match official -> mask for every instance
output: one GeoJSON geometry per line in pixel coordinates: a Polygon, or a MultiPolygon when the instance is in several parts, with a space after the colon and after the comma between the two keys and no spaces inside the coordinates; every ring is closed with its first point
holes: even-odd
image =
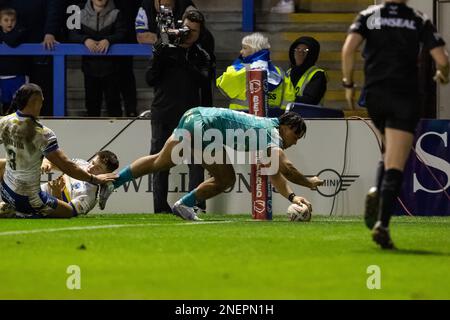
{"type": "Polygon", "coordinates": [[[398,0],[394,1],[385,1],[380,5],[371,7],[361,12],[350,27],[348,35],[342,50],[343,85],[346,90],[346,98],[350,107],[354,108],[354,86],[353,77],[355,52],[365,39],[366,41],[363,55],[365,59],[365,81],[366,103],[370,117],[384,140],[385,150],[377,172],[377,187],[371,189],[366,199],[365,221],[367,226],[372,229],[372,239],[384,249],[395,249],[388,228],[395,201],[401,190],[404,167],[412,146],[416,126],[420,118],[418,90],[418,57],[421,50],[429,51],[436,64],[437,70],[434,79],[439,83],[448,83],[449,65],[448,54],[444,47],[445,43],[427,16],[407,5],[407,0],[398,0]]]}

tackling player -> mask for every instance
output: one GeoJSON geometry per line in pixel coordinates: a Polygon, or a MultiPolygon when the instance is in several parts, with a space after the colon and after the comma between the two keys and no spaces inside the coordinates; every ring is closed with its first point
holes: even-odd
{"type": "MultiPolygon", "coordinates": [[[[266,137],[269,143],[264,146],[260,134],[256,134],[257,139],[254,150],[250,149],[251,144],[245,146],[246,151],[268,150],[272,159],[276,159],[279,165],[275,172],[270,175],[271,182],[280,194],[294,203],[305,203],[311,208],[311,204],[304,198],[294,194],[287,181],[314,189],[324,183],[317,177],[307,178],[296,169],[283,150],[297,143],[306,133],[306,125],[303,119],[298,114],[291,112],[285,113],[279,118],[264,118],[222,108],[206,108],[198,107],[187,111],[180,120],[178,127],[166,142],[162,150],[157,154],[139,158],[120,172],[119,177],[113,183],[109,182],[100,188],[99,201],[100,208],[104,209],[107,200],[113,190],[128,181],[156,171],[166,170],[180,163],[173,160],[179,152],[176,147],[181,142],[177,135],[177,130],[183,130],[189,134],[189,138],[194,140],[196,135],[201,134],[203,139],[210,129],[219,131],[223,138],[227,135],[229,130],[235,131],[240,129],[246,132],[249,130],[266,131],[266,137]]],[[[230,161],[216,162],[209,164],[203,160],[202,166],[209,171],[211,177],[205,181],[192,191],[176,202],[173,208],[174,213],[187,220],[199,220],[194,211],[193,207],[196,202],[211,198],[221,193],[235,184],[235,171],[230,161]]],[[[232,141],[229,147],[237,149],[240,147],[232,141]]],[[[203,143],[201,149],[205,150],[207,144],[203,143]]]]}
{"type": "MultiPolygon", "coordinates": [[[[77,215],[85,215],[91,211],[97,203],[97,196],[98,186],[89,182],[78,180],[64,174],[60,176],[56,179],[43,184],[41,184],[41,190],[63,201],[72,205],[77,215]]],[[[116,155],[110,151],[105,150],[97,153],[90,162],[80,159],[73,159],[74,163],[91,174],[99,174],[110,173],[116,170],[119,166],[119,162],[116,155]]],[[[0,203],[0,214],[4,217],[34,217],[32,218],[43,217],[40,215],[29,215],[21,213],[16,214],[12,207],[5,203],[0,203]]],[[[55,170],[62,171],[46,159],[44,159],[41,167],[42,173],[49,173],[55,170]]],[[[0,177],[2,176],[6,165],[6,159],[0,159],[0,177]]]]}
{"type": "Polygon", "coordinates": [[[0,122],[0,143],[4,144],[7,159],[6,166],[0,186],[0,193],[4,202],[10,205],[15,211],[26,214],[41,214],[51,217],[71,217],[77,214],[73,205],[57,199],[53,196],[41,190],[40,186],[41,166],[44,156],[63,172],[70,176],[82,181],[87,181],[93,184],[101,184],[112,180],[117,176],[111,173],[95,175],[84,170],[68,158],[59,147],[56,137],[52,130],[42,125],[37,118],[41,110],[43,102],[43,95],[40,87],[34,84],[24,84],[16,93],[12,102],[13,107],[19,111],[2,118],[0,122]]]}

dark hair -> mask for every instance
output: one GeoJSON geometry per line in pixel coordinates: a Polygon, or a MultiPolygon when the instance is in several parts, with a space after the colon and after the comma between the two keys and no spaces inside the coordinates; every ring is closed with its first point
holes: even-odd
{"type": "Polygon", "coordinates": [[[279,124],[282,125],[286,125],[288,126],[295,131],[295,133],[300,135],[303,136],[306,134],[307,129],[306,124],[304,120],[298,113],[292,112],[287,112],[285,113],[279,117],[279,124]]]}
{"type": "Polygon", "coordinates": [[[112,172],[116,170],[119,166],[119,161],[116,155],[112,152],[107,150],[105,150],[97,152],[95,156],[98,156],[100,160],[106,167],[109,172],[112,172]]]}
{"type": "Polygon", "coordinates": [[[205,24],[205,17],[199,10],[193,9],[184,13],[183,17],[182,18],[183,22],[186,19],[190,20],[191,22],[195,22],[200,24],[201,30],[201,32],[204,28],[205,24]]]}
{"type": "Polygon", "coordinates": [[[15,10],[11,8],[5,8],[1,10],[0,11],[0,18],[5,15],[8,16],[12,16],[17,17],[17,14],[15,10]]]}
{"type": "Polygon", "coordinates": [[[11,109],[16,110],[21,110],[26,107],[30,99],[33,95],[38,94],[42,95],[42,91],[40,87],[37,85],[32,83],[28,83],[21,86],[15,93],[13,99],[11,103],[11,109]]]}

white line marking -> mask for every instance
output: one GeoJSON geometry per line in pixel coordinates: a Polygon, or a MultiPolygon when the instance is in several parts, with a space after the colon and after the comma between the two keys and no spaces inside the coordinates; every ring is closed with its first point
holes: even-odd
{"type": "Polygon", "coordinates": [[[44,233],[48,233],[64,231],[94,230],[103,229],[125,228],[140,227],[166,226],[174,226],[172,225],[181,226],[199,225],[210,224],[218,224],[231,223],[235,221],[205,221],[203,222],[186,222],[170,224],[149,224],[151,223],[143,224],[113,224],[109,225],[89,226],[70,227],[56,228],[41,229],[27,230],[21,230],[0,232],[0,236],[15,235],[29,234],[44,233]]]}

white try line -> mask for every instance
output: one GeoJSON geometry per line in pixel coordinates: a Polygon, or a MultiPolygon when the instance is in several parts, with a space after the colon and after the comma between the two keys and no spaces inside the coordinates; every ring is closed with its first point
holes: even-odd
{"type": "Polygon", "coordinates": [[[17,235],[29,234],[44,233],[48,233],[64,231],[75,231],[88,230],[111,229],[124,228],[143,227],[166,226],[185,226],[196,225],[215,224],[219,224],[232,223],[236,221],[220,221],[186,222],[170,224],[153,224],[149,223],[143,224],[116,224],[93,226],[83,226],[73,227],[53,228],[44,229],[24,230],[20,230],[0,232],[0,236],[17,235]]]}

